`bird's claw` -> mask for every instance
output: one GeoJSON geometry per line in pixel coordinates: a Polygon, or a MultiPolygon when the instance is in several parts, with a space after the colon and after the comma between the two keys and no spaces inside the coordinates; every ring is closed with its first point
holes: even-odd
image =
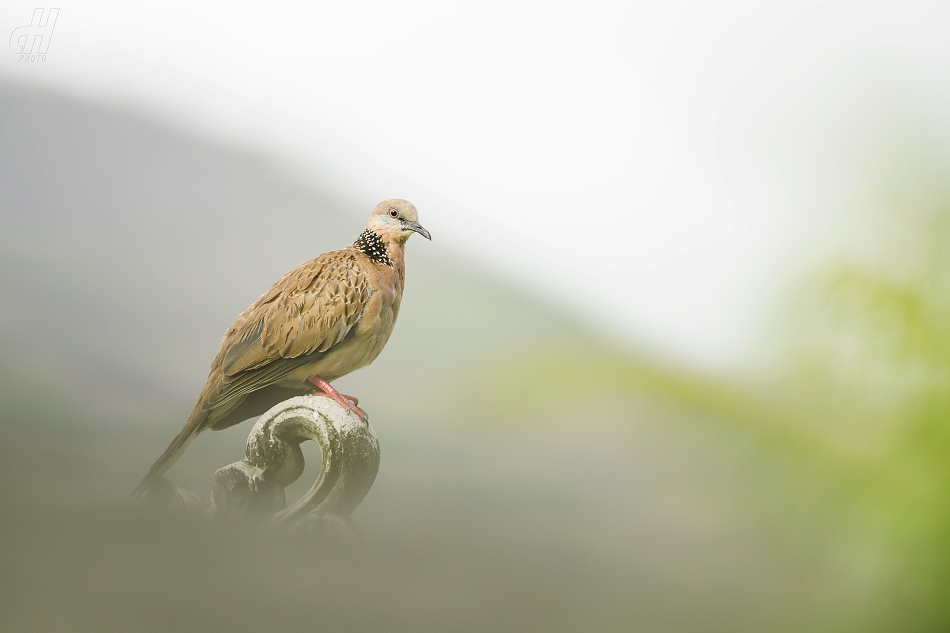
{"type": "Polygon", "coordinates": [[[312,396],[320,396],[329,398],[337,402],[358,416],[364,423],[368,423],[368,415],[364,410],[357,406],[359,402],[358,398],[344,394],[339,394],[343,397],[339,400],[332,395],[320,390],[312,390],[312,396]]]}
{"type": "Polygon", "coordinates": [[[352,412],[356,414],[364,423],[368,421],[368,414],[364,410],[357,406],[358,401],[348,396],[344,396],[344,406],[352,412]]]}
{"type": "Polygon", "coordinates": [[[313,376],[307,379],[318,389],[313,391],[313,395],[329,397],[355,414],[365,423],[368,422],[368,416],[365,411],[358,407],[359,402],[358,398],[341,393],[332,387],[329,383],[319,376],[313,376]]]}

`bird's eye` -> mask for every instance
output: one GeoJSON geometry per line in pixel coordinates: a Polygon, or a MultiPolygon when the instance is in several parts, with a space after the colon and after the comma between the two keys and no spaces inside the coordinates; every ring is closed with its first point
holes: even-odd
{"type": "Polygon", "coordinates": [[[395,208],[390,208],[389,213],[392,218],[397,218],[399,214],[398,210],[395,208]]]}

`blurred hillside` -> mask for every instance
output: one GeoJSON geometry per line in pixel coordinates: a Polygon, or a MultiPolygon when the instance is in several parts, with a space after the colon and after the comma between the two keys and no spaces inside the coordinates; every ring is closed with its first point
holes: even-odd
{"type": "MultiPolygon", "coordinates": [[[[931,557],[946,525],[941,511],[892,523],[902,488],[893,488],[889,459],[828,436],[826,426],[809,422],[835,410],[821,402],[693,373],[629,351],[522,291],[487,276],[439,246],[439,209],[419,209],[434,242],[412,239],[408,249],[408,286],[398,326],[385,352],[374,366],[338,381],[342,391],[358,394],[380,438],[383,463],[375,486],[354,517],[365,534],[362,543],[214,532],[209,526],[135,513],[126,505],[131,489],[189,413],[223,333],[230,321],[286,270],[322,252],[347,245],[358,235],[375,201],[295,181],[293,167],[240,149],[214,146],[135,114],[0,83],[0,346],[0,467],[5,485],[0,493],[0,611],[8,631],[200,631],[279,626],[284,630],[395,631],[777,631],[906,630],[908,612],[919,614],[920,630],[941,630],[939,574],[950,566],[931,557]],[[902,538],[924,526],[932,539],[912,555],[935,568],[915,576],[925,589],[907,592],[890,584],[904,575],[902,538]],[[866,508],[863,495],[884,495],[866,508]]],[[[215,469],[242,457],[249,421],[234,429],[200,436],[169,476],[205,496],[215,469]]],[[[943,472],[938,451],[922,481],[943,472]]],[[[816,394],[807,372],[794,383],[816,394]]],[[[838,394],[827,377],[814,380],[838,394]]],[[[915,339],[914,349],[939,349],[915,339]]],[[[308,486],[306,473],[291,494],[308,486]]]]}

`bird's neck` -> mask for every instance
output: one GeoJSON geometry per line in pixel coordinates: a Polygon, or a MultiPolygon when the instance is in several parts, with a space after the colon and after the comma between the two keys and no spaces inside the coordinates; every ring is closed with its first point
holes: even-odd
{"type": "Polygon", "coordinates": [[[400,270],[404,270],[404,253],[405,239],[394,239],[388,236],[381,236],[367,227],[360,235],[352,246],[362,252],[375,262],[400,270]]]}

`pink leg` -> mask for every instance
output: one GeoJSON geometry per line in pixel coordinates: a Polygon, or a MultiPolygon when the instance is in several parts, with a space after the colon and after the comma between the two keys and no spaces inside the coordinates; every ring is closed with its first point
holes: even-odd
{"type": "MultiPolygon", "coordinates": [[[[359,405],[359,401],[357,397],[341,393],[343,392],[338,392],[344,399],[348,400],[355,405],[359,405]]],[[[312,390],[312,395],[329,397],[333,397],[319,389],[312,390]]]]}
{"type": "Polygon", "coordinates": [[[340,393],[327,382],[318,376],[314,376],[307,379],[317,387],[324,393],[319,393],[315,390],[313,395],[320,395],[329,397],[338,403],[354,413],[364,422],[368,421],[368,414],[357,406],[358,399],[340,393]]]}

